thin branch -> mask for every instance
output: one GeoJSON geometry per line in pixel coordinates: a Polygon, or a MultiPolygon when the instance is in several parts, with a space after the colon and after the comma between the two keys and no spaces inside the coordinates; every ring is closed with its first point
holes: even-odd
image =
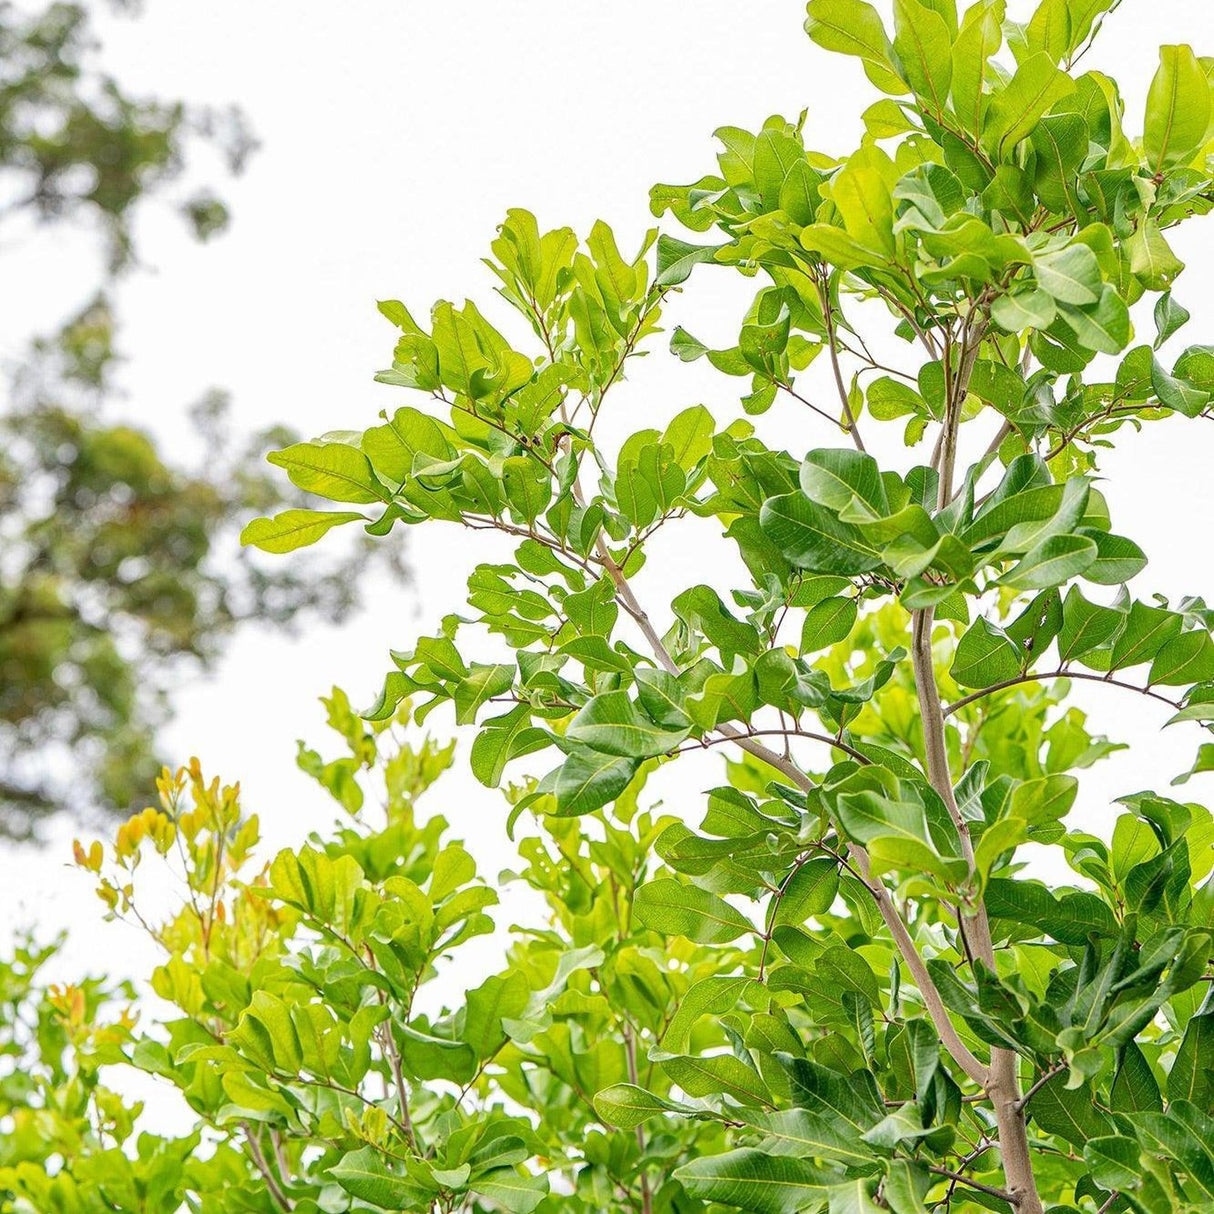
{"type": "Polygon", "coordinates": [[[1029,672],[1000,682],[972,693],[946,706],[943,711],[946,718],[972,703],[997,692],[1026,683],[1041,682],[1056,678],[1077,679],[1133,691],[1167,704],[1174,709],[1179,709],[1182,705],[1151,689],[1099,674],[1062,668],[1048,672],[1029,672]]]}
{"type": "MultiPolygon", "coordinates": [[[[909,968],[943,1044],[967,1076],[983,1087],[989,1081],[989,1072],[961,1039],[951,1020],[927,967],[883,882],[871,878],[867,851],[862,846],[848,842],[847,852],[875,900],[882,916],[909,968]]],[[[668,672],[677,676],[680,671],[626,579],[612,560],[600,535],[600,551],[617,590],[620,601],[648,640],[658,661],[668,672]]],[[[795,786],[806,792],[814,791],[814,784],[794,763],[727,723],[718,727],[717,732],[736,742],[739,747],[786,775],[795,786]]]]}
{"type": "Polygon", "coordinates": [[[929,1170],[933,1173],[966,1185],[1000,1199],[1011,1204],[1016,1204],[1016,1199],[1012,1194],[1005,1190],[982,1183],[965,1175],[937,1165],[931,1165],[929,1170]]]}
{"type": "Polygon", "coordinates": [[[1054,1077],[1067,1069],[1066,1061],[1060,1061],[1052,1066],[1038,1078],[1024,1094],[1017,1103],[1017,1110],[1022,1111],[1027,1106],[1034,1095],[1054,1077]]]}
{"type": "Polygon", "coordinates": [[[241,1125],[245,1135],[250,1157],[264,1180],[268,1191],[275,1202],[283,1211],[293,1211],[294,1203],[285,1195],[268,1165],[258,1142],[248,1122],[242,1120],[241,1125]]]}
{"type": "MultiPolygon", "coordinates": [[[[958,1034],[921,956],[884,883],[871,877],[868,855],[864,847],[848,842],[847,853],[855,865],[864,884],[871,894],[913,977],[944,1046],[963,1071],[975,1082],[984,1086],[989,1077],[987,1069],[967,1047],[958,1034]]],[[[795,765],[759,742],[728,725],[718,727],[719,731],[734,740],[738,746],[785,774],[802,791],[813,791],[814,785],[795,765]]]]}
{"type": "MultiPolygon", "coordinates": [[[[736,742],[738,737],[743,736],[753,738],[768,736],[790,738],[797,737],[822,743],[843,752],[863,765],[869,765],[872,761],[860,751],[843,742],[837,737],[791,727],[753,730],[738,731],[737,735],[725,735],[715,738],[707,737],[688,743],[676,753],[685,753],[717,745],[726,742],[736,742]]],[[[788,756],[782,756],[787,760],[788,756]]]]}
{"type": "Polygon", "coordinates": [[[833,310],[829,296],[829,288],[824,270],[820,271],[818,277],[818,285],[827,331],[827,343],[830,360],[846,423],[843,428],[851,437],[858,451],[865,452],[865,447],[852,412],[848,392],[843,380],[839,361],[833,310]]]}
{"type": "Polygon", "coordinates": [[[850,433],[848,425],[842,422],[825,410],[814,404],[795,390],[789,383],[777,382],[776,386],[803,405],[835,426],[845,433],[850,433]]]}
{"type": "MultiPolygon", "coordinates": [[[[625,1024],[623,1031],[625,1043],[629,1082],[635,1086],[638,1082],[638,1073],[636,1059],[636,1046],[635,1035],[631,1024],[625,1024]]],[[[652,1214],[652,1197],[647,1172],[642,1163],[640,1167],[640,1178],[643,1214],[652,1214]]],[[[642,1158],[646,1149],[646,1140],[643,1126],[639,1123],[635,1130],[639,1153],[642,1158]]]]}

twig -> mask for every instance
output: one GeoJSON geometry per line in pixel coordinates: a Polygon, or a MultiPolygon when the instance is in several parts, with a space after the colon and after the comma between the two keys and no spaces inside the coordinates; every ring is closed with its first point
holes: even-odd
{"type": "Polygon", "coordinates": [[[940,1166],[932,1165],[929,1171],[966,1185],[1012,1204],[1016,1204],[1016,1200],[1012,1194],[1005,1190],[985,1184],[962,1174],[940,1166]]]}
{"type": "Polygon", "coordinates": [[[284,1211],[294,1210],[294,1204],[282,1190],[268,1165],[258,1142],[248,1122],[242,1120],[240,1124],[245,1134],[250,1156],[254,1164],[266,1183],[266,1187],[276,1204],[284,1211]]]}
{"type": "Polygon", "coordinates": [[[1034,1095],[1054,1077],[1067,1069],[1066,1061],[1060,1061],[1052,1066],[1037,1079],[1018,1101],[1016,1106],[1018,1111],[1022,1111],[1027,1106],[1034,1095]]]}
{"type": "Polygon", "coordinates": [[[827,332],[828,351],[846,423],[843,427],[851,437],[858,451],[865,452],[865,447],[851,409],[848,391],[844,383],[840,367],[834,319],[825,272],[820,270],[818,277],[818,285],[827,332]]]}
{"type": "Polygon", "coordinates": [[[1050,672],[1029,672],[1000,682],[970,694],[946,706],[943,711],[945,718],[970,704],[987,696],[1012,687],[1032,682],[1041,682],[1056,678],[1077,679],[1133,691],[1164,703],[1178,710],[1181,704],[1148,688],[1099,674],[1061,668],[1050,672]]]}

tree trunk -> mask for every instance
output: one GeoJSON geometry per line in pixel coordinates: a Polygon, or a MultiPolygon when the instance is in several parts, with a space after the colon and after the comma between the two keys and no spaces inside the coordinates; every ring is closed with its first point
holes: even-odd
{"type": "MultiPolygon", "coordinates": [[[[1015,1198],[1019,1214],[1042,1214],[1043,1207],[1035,1182],[1028,1145],[1025,1117],[1019,1103],[1021,1096],[1015,1051],[991,1047],[990,1076],[985,1089],[994,1109],[1006,1187],[1015,1198]]],[[[947,755],[943,712],[934,670],[931,641],[934,613],[930,607],[912,614],[912,658],[922,722],[930,783],[945,803],[959,834],[963,855],[974,872],[974,858],[968,823],[961,817],[955,799],[947,755]]],[[[996,960],[985,907],[980,903],[968,911],[958,906],[958,925],[968,949],[994,972],[996,960]]]]}

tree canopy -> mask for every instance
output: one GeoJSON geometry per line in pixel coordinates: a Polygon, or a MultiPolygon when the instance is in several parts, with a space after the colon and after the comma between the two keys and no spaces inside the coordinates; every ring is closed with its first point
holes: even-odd
{"type": "MultiPolygon", "coordinates": [[[[892,29],[863,0],[809,0],[807,31],[818,47],[854,56],[882,97],[866,110],[862,146],[842,157],[805,147],[801,122],[772,117],[758,132],[724,127],[717,167],[692,184],[655,186],[651,209],[680,223],[627,256],[602,222],[582,238],[513,209],[490,246],[489,271],[533,338],[517,349],[479,304],[436,303],[424,324],[401,301],[380,304],[397,340],[382,382],[413,395],[371,428],[288,445],[270,456],[297,487],[337,505],[251,521],[246,543],[287,552],[361,521],[374,537],[408,525],[493,530],[512,537],[513,555],[472,569],[465,600],[396,653],[378,702],[359,717],[336,691],[327,704],[344,749],[335,759],[305,748],[298,759],[343,808],[335,828],[258,866],[256,819],[196,765],[161,779],[161,802],[76,854],[113,916],[141,924],[165,952],[153,989],[178,1010],[147,1035],[118,1022],[116,1051],[182,1090],[210,1147],[145,1135],[133,1163],[106,1152],[130,1127],[82,1134],[57,1171],[32,1147],[0,1173],[16,1209],[86,1211],[104,1183],[158,1195],[145,1209],[276,1210],[903,1214],[961,1210],[1198,1213],[1214,1205],[1214,817],[1175,790],[1126,792],[1095,835],[1074,828],[1082,773],[1120,744],[1093,733],[1071,695],[1076,681],[1146,700],[1196,740],[1192,774],[1212,766],[1214,617],[1198,597],[1172,603],[1138,589],[1147,557],[1100,492],[1100,454],[1154,424],[1200,442],[1214,389],[1210,349],[1176,341],[1186,319],[1169,232],[1214,205],[1211,65],[1186,46],[1163,47],[1143,115],[1127,116],[1114,80],[1078,66],[1113,3],[1045,0],[1024,24],[1008,19],[1002,0],[895,0],[892,29]],[[666,299],[709,273],[744,273],[758,288],[733,346],[716,350],[678,327],[670,349],[745,381],[734,416],[693,405],[609,445],[599,421],[657,331],[666,299]],[[520,859],[496,884],[523,883],[544,906],[515,930],[502,968],[469,984],[475,938],[492,930],[498,893],[439,817],[421,818],[415,801],[454,756],[400,729],[443,717],[476,728],[467,763],[484,786],[502,788],[520,859]],[[716,747],[726,756],[724,779],[679,815],[659,813],[645,785],[658,769],[716,747]],[[720,556],[674,558],[687,583],[669,603],[650,600],[646,558],[700,518],[713,526],[720,556]],[[143,863],[157,855],[184,879],[187,897],[167,914],[148,909],[143,863]],[[905,459],[883,467],[866,445],[883,426],[904,438],[905,459]],[[790,451],[762,442],[749,418],[779,408],[790,451]],[[1067,868],[1065,880],[1041,879],[1041,848],[1067,868]]],[[[21,1119],[43,1116],[77,1074],[76,1128],[112,1100],[91,1069],[88,1038],[71,1074],[42,1070],[21,1119]]]]}

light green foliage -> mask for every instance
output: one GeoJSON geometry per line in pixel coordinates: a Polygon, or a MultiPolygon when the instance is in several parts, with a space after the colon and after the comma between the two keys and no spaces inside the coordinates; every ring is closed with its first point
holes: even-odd
{"type": "MultiPolygon", "coordinates": [[[[1167,357],[1132,337],[1140,303],[1154,304],[1159,346],[1183,324],[1168,233],[1211,205],[1206,62],[1167,47],[1142,120],[1126,118],[1114,82],[1076,65],[1113,3],[1047,0],[1021,25],[997,1],[897,0],[892,29],[861,0],[810,0],[807,31],[824,48],[855,56],[885,97],[867,112],[863,145],[838,160],[804,146],[800,126],[774,117],[757,133],[724,127],[718,169],[690,186],[657,186],[652,205],[713,244],[653,236],[629,259],[601,223],[583,241],[512,210],[492,246],[490,267],[535,338],[516,350],[477,305],[437,304],[424,325],[400,302],[380,305],[400,334],[383,382],[412,393],[368,432],[331,436],[275,456],[296,482],[343,505],[303,540],[355,513],[378,535],[400,524],[495,530],[515,540],[513,556],[472,570],[465,603],[400,652],[364,728],[336,698],[331,710],[352,757],[302,761],[356,814],[359,778],[406,702],[478,728],[469,763],[482,784],[506,788],[526,881],[548,907],[511,945],[507,967],[440,1011],[424,992],[451,952],[488,927],[493,894],[464,851],[390,806],[386,832],[356,825],[279,856],[214,939],[274,916],[265,953],[206,956],[208,904],[182,911],[156,986],[188,1019],[137,1057],[174,1079],[250,1159],[265,1135],[282,1143],[279,1208],[342,1208],[690,1212],[1203,1211],[1214,1202],[1214,1071],[1211,1066],[1214,827],[1209,809],[1146,790],[1121,798],[1097,835],[1075,829],[1083,772],[1120,744],[1092,734],[1069,694],[1078,681],[1139,697],[1194,734],[1214,723],[1214,618],[1200,598],[1171,604],[1126,585],[1145,569],[1144,551],[1114,525],[1094,472],[1101,449],[1167,417],[1191,436],[1214,388],[1208,349],[1167,357]],[[747,380],[736,418],[691,407],[607,447],[597,423],[673,288],[730,265],[761,284],[733,347],[717,350],[676,329],[672,352],[747,380]],[[724,533],[712,587],[692,572],[668,604],[652,601],[644,571],[652,540],[693,514],[724,533]],[[723,747],[727,779],[661,821],[644,811],[647,777],[685,752],[723,747]],[[864,446],[875,427],[894,423],[911,454],[886,468],[864,446]],[[744,415],[779,408],[794,452],[767,447],[744,415]],[[816,358],[838,396],[828,406],[801,374],[816,358]],[[1027,861],[1044,850],[1071,875],[1047,883],[1027,861]],[[883,317],[898,340],[868,338],[883,317]]],[[[128,827],[103,895],[123,911],[138,833],[167,854],[180,813],[170,804],[128,827]]],[[[279,532],[257,521],[247,539],[277,545],[279,532]]]]}
{"type": "MultiPolygon", "coordinates": [[[[573,820],[554,818],[519,846],[516,869],[502,878],[545,910],[510,942],[502,970],[487,970],[477,939],[494,930],[499,895],[439,816],[422,819],[414,804],[452,762],[452,746],[397,744],[410,712],[369,728],[336,690],[326,703],[343,752],[331,760],[302,745],[298,761],[341,805],[341,821],[299,849],[285,849],[258,868],[258,819],[242,815],[238,788],[205,781],[197,765],[161,780],[161,803],[124,823],[110,847],[77,845],[77,864],[98,877],[98,892],[114,917],[148,933],[164,954],[151,986],[174,1010],[144,1034],[126,1017],[113,1031],[92,1027],[107,1045],[102,1058],[81,1026],[73,1045],[84,1085],[58,1062],[70,1003],[76,1023],[97,1017],[92,985],[55,997],[38,1042],[21,1043],[48,1068],[65,1111],[83,1119],[99,1062],[130,1062],[178,1088],[200,1124],[190,1140],[164,1142],[163,1210],[265,1210],[586,1211],[639,1209],[660,1186],[658,1175],[725,1146],[721,1117],[705,1113],[654,1141],[602,1118],[643,1080],[660,1107],[682,1108],[670,1095],[679,1065],[696,1075],[695,992],[744,953],[668,944],[645,924],[654,840],[676,824],[621,805],[598,820],[594,840],[573,820]],[[156,914],[155,879],[144,889],[148,864],[158,859],[172,868],[187,892],[180,904],[156,914]],[[668,1040],[672,1052],[664,1069],[643,1055],[644,1041],[668,1040]]],[[[4,1091],[19,1119],[7,1155],[0,1153],[0,1210],[91,1214],[104,1208],[83,1190],[88,1178],[110,1179],[120,1147],[136,1145],[134,1108],[105,1133],[77,1133],[61,1165],[50,1161],[51,1143],[23,1127],[50,1123],[41,1089],[15,1077],[4,1091]]],[[[666,1182],[672,1210],[686,1208],[677,1184],[666,1182]]],[[[6,1023],[4,1043],[21,1041],[19,1025],[6,1023]]],[[[737,936],[750,927],[736,910],[737,936]]],[[[98,1088],[93,1103],[117,1100],[98,1088]]],[[[720,900],[690,889],[701,904],[720,900]]]]}
{"type": "Polygon", "coordinates": [[[551,749],[557,765],[512,794],[512,819],[592,821],[638,803],[648,773],[686,750],[727,744],[744,753],[694,829],[692,811],[653,840],[664,869],[637,890],[632,920],[709,965],[666,1030],[646,1039],[650,1078],[600,1084],[600,1117],[655,1144],[705,1118],[726,1125],[719,1152],[700,1150],[645,1198],[644,1207],[767,1211],[962,1208],[1200,1210],[1213,1199],[1214,1087],[1208,1052],[1213,836],[1208,810],[1147,792],[1124,799],[1110,839],[1068,829],[1081,771],[1117,747],[1091,734],[1065,696],[1076,680],[1166,703],[1175,722],[1214,725],[1214,619],[1200,598],[1170,604],[1126,587],[1147,565],[1143,550],[1115,526],[1093,472],[1112,436],[1168,417],[1207,418],[1214,377],[1206,347],[1160,355],[1188,316],[1170,292],[1183,267],[1168,243],[1176,224],[1211,207],[1209,66],[1187,47],[1164,47],[1142,119],[1128,119],[1113,80],[1075,66],[1114,3],[1048,0],[1020,25],[998,0],[896,0],[892,30],[861,0],[810,0],[806,30],[824,48],[854,56],[886,98],[868,110],[863,145],[840,159],[804,147],[800,124],[773,117],[756,133],[724,127],[718,173],[653,191],[653,210],[718,239],[698,246],[667,236],[629,262],[599,224],[584,243],[513,210],[488,263],[538,341],[516,352],[475,306],[436,305],[426,329],[399,303],[382,306],[402,334],[384,381],[431,395],[428,414],[404,405],[381,427],[317,447],[314,462],[350,470],[334,500],[377,504],[367,529],[441,521],[516,535],[515,559],[474,569],[465,608],[402,652],[369,719],[386,719],[405,696],[480,726],[471,767],[490,786],[517,760],[551,749]],[[713,418],[697,407],[606,450],[594,434],[608,392],[658,319],[665,294],[699,263],[734,266],[762,282],[733,347],[713,350],[680,327],[670,350],[749,381],[738,418],[713,418]],[[716,519],[749,576],[729,594],[691,584],[666,605],[641,600],[651,537],[690,515],[716,519]],[[1028,843],[1059,849],[1076,876],[1051,888],[1023,868],[1028,843]],[[768,448],[745,419],[781,404],[800,449],[768,448]],[[913,453],[902,467],[882,467],[862,437],[895,422],[913,453]],[[864,330],[883,309],[906,354],[874,356],[864,330]],[[823,357],[839,399],[826,405],[799,374],[823,357]],[[1135,344],[1132,308],[1155,294],[1155,342],[1135,344]]]}

